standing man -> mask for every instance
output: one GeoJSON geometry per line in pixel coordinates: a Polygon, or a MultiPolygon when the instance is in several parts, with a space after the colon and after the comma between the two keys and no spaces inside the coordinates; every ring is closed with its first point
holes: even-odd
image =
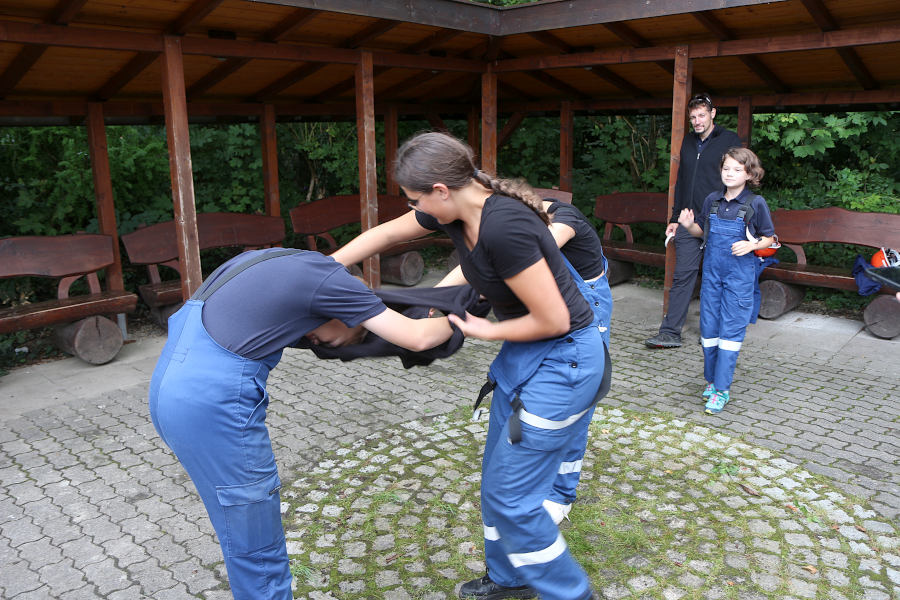
{"type": "Polygon", "coordinates": [[[668,310],[664,317],[658,333],[644,342],[648,348],[674,348],[682,346],[681,331],[685,322],[696,281],[702,256],[702,239],[694,237],[678,224],[678,218],[682,210],[688,208],[699,216],[705,196],[722,187],[720,165],[722,157],[729,148],[742,146],[741,141],[736,133],[714,124],[716,110],[708,94],[697,94],[687,103],[693,133],[684,137],[680,152],[680,163],[676,182],[674,205],[666,231],[666,237],[674,235],[676,262],[672,285],[670,289],[668,310]]]}

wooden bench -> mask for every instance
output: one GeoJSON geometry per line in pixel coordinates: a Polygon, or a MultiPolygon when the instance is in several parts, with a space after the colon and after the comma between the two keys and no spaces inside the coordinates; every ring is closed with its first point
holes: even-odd
{"type": "Polygon", "coordinates": [[[102,291],[97,272],[114,263],[113,238],[107,235],[77,234],[78,235],[13,237],[0,240],[0,278],[7,278],[28,276],[58,278],[57,299],[26,304],[0,310],[0,334],[55,325],[54,339],[62,350],[93,364],[103,364],[113,359],[123,345],[123,331],[106,316],[135,311],[137,299],[135,294],[119,290],[102,291]],[[70,296],[71,285],[81,277],[86,277],[89,294],[70,296]]]}
{"type": "MultiPolygon", "coordinates": [[[[337,250],[338,245],[330,232],[336,228],[360,222],[360,201],[358,195],[338,195],[302,204],[290,210],[290,216],[294,232],[304,236],[308,248],[329,254],[337,250]],[[325,248],[319,246],[318,239],[324,240],[326,244],[325,248]]],[[[415,240],[399,243],[381,254],[381,276],[383,281],[408,286],[414,285],[421,280],[424,270],[424,261],[417,251],[429,246],[453,247],[452,241],[444,235],[432,234],[415,240]]],[[[378,194],[378,214],[379,222],[386,222],[410,212],[406,198],[401,196],[378,194]]]]}
{"type": "MultiPolygon", "coordinates": [[[[181,276],[181,267],[179,261],[176,228],[173,220],[137,229],[121,237],[131,264],[147,266],[149,283],[139,286],[139,292],[143,300],[150,308],[154,320],[165,328],[169,317],[183,302],[180,279],[162,281],[158,266],[165,266],[173,269],[181,276]]],[[[282,217],[237,213],[201,213],[196,216],[200,251],[216,248],[238,247],[247,250],[281,244],[285,237],[285,227],[282,217]]]]}
{"type": "Polygon", "coordinates": [[[664,239],[653,245],[636,244],[630,225],[638,223],[654,223],[667,224],[669,220],[669,210],[667,206],[667,197],[666,193],[641,192],[619,193],[597,196],[595,200],[594,216],[605,222],[602,240],[604,252],[609,262],[610,284],[614,285],[630,279],[634,274],[633,264],[636,263],[665,268],[665,252],[664,239]],[[625,240],[612,240],[612,234],[616,227],[625,233],[625,240]]]}
{"type": "MultiPolygon", "coordinates": [[[[841,267],[808,265],[802,244],[819,242],[852,244],[870,247],[874,251],[882,247],[900,248],[900,215],[895,214],[855,212],[836,207],[807,210],[776,210],[771,213],[779,243],[795,251],[796,263],[782,262],[764,269],[761,278],[762,303],[759,316],[770,319],[775,318],[796,307],[804,298],[804,285],[854,291],[858,289],[855,279],[851,274],[852,265],[841,267]]],[[[891,338],[900,334],[900,305],[893,297],[893,293],[885,286],[881,294],[868,304],[862,317],[871,334],[884,338],[891,338]]]]}

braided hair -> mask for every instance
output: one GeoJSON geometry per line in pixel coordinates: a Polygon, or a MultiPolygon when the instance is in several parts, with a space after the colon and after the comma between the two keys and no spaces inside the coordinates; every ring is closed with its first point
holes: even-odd
{"type": "Polygon", "coordinates": [[[429,132],[419,134],[408,140],[399,148],[394,166],[395,181],[404,188],[418,192],[429,193],[434,183],[442,182],[451,190],[461,189],[473,180],[493,192],[517,199],[530,208],[549,226],[550,220],[543,208],[542,199],[526,181],[519,179],[515,180],[496,177],[475,167],[473,150],[465,143],[447,134],[438,132],[429,132]]]}

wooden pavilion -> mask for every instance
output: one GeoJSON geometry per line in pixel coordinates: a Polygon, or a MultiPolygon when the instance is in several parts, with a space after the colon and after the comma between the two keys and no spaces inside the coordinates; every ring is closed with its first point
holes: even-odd
{"type": "MultiPolygon", "coordinates": [[[[397,149],[397,120],[414,115],[439,128],[448,116],[468,118],[468,142],[479,150],[482,169],[496,170],[497,150],[528,114],[560,115],[560,189],[571,191],[573,117],[588,112],[672,111],[670,199],[672,203],[679,148],[685,132],[686,105],[693,88],[714,94],[718,106],[737,107],[739,135],[749,141],[753,110],[850,110],[875,107],[894,110],[900,101],[900,2],[888,0],[549,0],[503,8],[461,0],[109,0],[0,0],[0,124],[85,123],[88,129],[100,230],[117,238],[104,124],[141,122],[164,117],[169,145],[172,191],[185,298],[200,285],[201,276],[187,123],[226,119],[259,121],[262,141],[266,213],[280,214],[275,126],[278,119],[356,119],[359,143],[360,219],[364,229],[376,224],[375,121],[383,118],[388,161],[397,149]]],[[[121,261],[116,243],[116,263],[108,275],[111,289],[122,289],[121,261]]],[[[364,266],[369,285],[379,285],[378,260],[370,259],[364,266]]],[[[667,285],[675,257],[671,250],[667,263],[667,285]]],[[[397,193],[396,184],[388,179],[387,192],[397,193]]]]}

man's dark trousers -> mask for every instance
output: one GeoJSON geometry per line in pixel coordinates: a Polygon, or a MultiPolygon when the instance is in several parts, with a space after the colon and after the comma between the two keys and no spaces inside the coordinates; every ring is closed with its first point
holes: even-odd
{"type": "Polygon", "coordinates": [[[676,261],[672,285],[669,292],[669,299],[668,308],[659,330],[660,334],[670,334],[679,339],[686,319],[700,267],[703,251],[700,247],[702,243],[702,238],[694,237],[679,225],[672,241],[675,245],[676,261]]]}

